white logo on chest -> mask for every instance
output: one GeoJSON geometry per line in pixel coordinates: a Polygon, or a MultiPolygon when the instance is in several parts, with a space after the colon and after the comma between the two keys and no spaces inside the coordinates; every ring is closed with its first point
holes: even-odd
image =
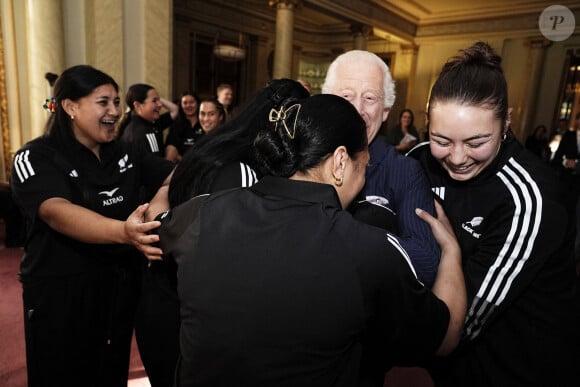
{"type": "Polygon", "coordinates": [[[119,195],[115,197],[112,196],[119,190],[119,186],[109,191],[102,191],[97,194],[102,195],[103,195],[109,198],[103,200],[103,206],[109,206],[118,203],[122,202],[124,199],[122,195],[119,195]]]}
{"type": "Polygon", "coordinates": [[[477,232],[473,229],[479,226],[480,226],[484,219],[483,217],[474,217],[469,221],[462,223],[461,227],[466,231],[471,234],[474,238],[479,239],[481,235],[482,234],[477,232]]]}

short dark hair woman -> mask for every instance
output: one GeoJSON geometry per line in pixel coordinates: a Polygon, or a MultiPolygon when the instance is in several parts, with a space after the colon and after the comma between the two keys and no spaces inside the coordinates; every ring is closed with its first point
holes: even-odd
{"type": "Polygon", "coordinates": [[[265,176],[252,187],[233,189],[196,197],[175,208],[166,217],[160,233],[161,243],[166,254],[178,262],[178,291],[181,308],[180,356],[176,376],[176,386],[248,385],[291,386],[356,385],[360,374],[371,372],[381,380],[389,365],[416,363],[436,352],[446,353],[458,342],[465,309],[465,293],[458,246],[448,227],[424,212],[418,211],[431,225],[442,248],[441,266],[432,292],[418,281],[406,254],[396,240],[384,230],[356,221],[344,209],[363,186],[369,157],[365,123],[350,102],[333,95],[318,95],[302,100],[285,100],[261,118],[265,123],[254,143],[257,165],[265,176]]]}

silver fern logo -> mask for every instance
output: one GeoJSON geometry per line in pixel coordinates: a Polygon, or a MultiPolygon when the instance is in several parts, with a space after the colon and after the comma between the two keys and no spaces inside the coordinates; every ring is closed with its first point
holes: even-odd
{"type": "Polygon", "coordinates": [[[469,221],[462,223],[462,228],[474,237],[474,238],[479,239],[481,235],[481,233],[476,232],[475,229],[481,225],[484,219],[483,217],[477,216],[475,217],[474,217],[469,221]]]}
{"type": "Polygon", "coordinates": [[[120,168],[120,173],[123,173],[127,171],[127,169],[133,168],[132,167],[132,163],[129,163],[127,154],[125,154],[118,162],[118,164],[120,168]]]}

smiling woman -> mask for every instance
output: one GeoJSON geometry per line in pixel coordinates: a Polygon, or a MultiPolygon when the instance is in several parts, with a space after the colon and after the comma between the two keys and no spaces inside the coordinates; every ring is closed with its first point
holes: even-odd
{"type": "Polygon", "coordinates": [[[13,164],[11,184],[15,199],[27,221],[27,240],[20,270],[23,293],[28,378],[29,386],[52,385],[73,385],[90,375],[96,385],[125,385],[127,379],[130,345],[139,286],[139,266],[144,259],[134,245],[157,223],[139,223],[147,207],[139,205],[139,190],[143,186],[155,189],[168,184],[173,163],[150,154],[138,154],[126,143],[114,140],[114,127],[120,115],[118,86],[110,76],[90,66],[80,65],[65,70],[57,80],[54,90],[55,106],[46,126],[46,134],[29,142],[17,152],[13,164]]]}
{"type": "Polygon", "coordinates": [[[170,126],[179,113],[179,106],[169,100],[162,98],[153,86],[146,84],[134,84],[128,89],[125,100],[128,110],[119,126],[118,137],[137,146],[140,152],[152,153],[160,157],[164,157],[164,138],[163,131],[170,126]],[[166,113],[161,114],[161,108],[167,109],[166,113]]]}
{"type": "Polygon", "coordinates": [[[453,225],[462,250],[463,267],[468,287],[468,313],[466,317],[462,341],[455,352],[431,368],[437,386],[544,385],[573,386],[578,384],[575,368],[580,361],[580,344],[573,258],[573,224],[570,214],[562,202],[563,193],[555,173],[536,156],[526,150],[510,133],[507,83],[500,65],[501,59],[487,43],[477,42],[446,63],[432,89],[428,108],[430,145],[415,148],[411,155],[417,157],[428,174],[432,187],[453,225]]]}

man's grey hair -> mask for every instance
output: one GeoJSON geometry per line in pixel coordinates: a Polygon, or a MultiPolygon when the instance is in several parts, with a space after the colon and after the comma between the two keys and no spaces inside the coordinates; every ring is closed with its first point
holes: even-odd
{"type": "Polygon", "coordinates": [[[382,71],[384,75],[383,94],[383,102],[384,108],[391,108],[395,101],[395,86],[388,65],[379,57],[375,54],[368,51],[358,50],[352,50],[338,56],[330,65],[327,71],[327,75],[322,86],[322,93],[327,94],[332,94],[332,89],[336,82],[336,70],[340,64],[354,62],[361,63],[360,71],[365,71],[365,66],[369,64],[376,64],[382,71]]]}

